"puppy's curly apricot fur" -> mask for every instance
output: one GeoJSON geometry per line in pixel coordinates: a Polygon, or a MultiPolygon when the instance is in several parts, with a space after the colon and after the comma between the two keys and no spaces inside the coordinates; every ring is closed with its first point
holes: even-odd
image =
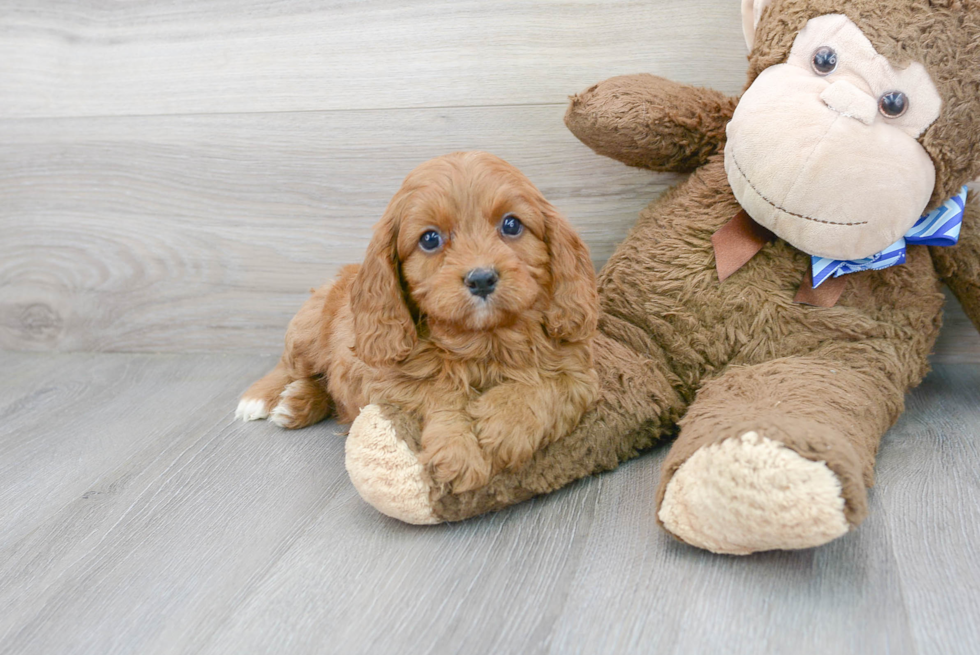
{"type": "Polygon", "coordinates": [[[286,428],[301,428],[333,414],[348,423],[369,403],[391,403],[411,413],[422,423],[421,458],[433,480],[459,492],[484,486],[494,472],[522,465],[540,448],[570,431],[597,397],[598,386],[593,364],[592,338],[597,326],[598,304],[595,276],[587,248],[567,222],[518,169],[487,153],[471,152],[446,155],[419,166],[406,179],[377,226],[362,266],[345,266],[336,281],[315,291],[290,323],[281,363],[244,394],[237,414],[247,420],[267,417],[286,428]]]}

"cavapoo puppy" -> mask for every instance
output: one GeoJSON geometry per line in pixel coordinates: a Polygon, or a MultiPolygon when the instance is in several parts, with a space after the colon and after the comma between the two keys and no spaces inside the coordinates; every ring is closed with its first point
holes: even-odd
{"type": "Polygon", "coordinates": [[[598,395],[597,376],[593,367],[592,338],[597,326],[598,304],[595,275],[586,246],[567,222],[520,171],[499,158],[481,151],[446,155],[423,164],[410,173],[377,224],[363,264],[344,267],[337,280],[314,292],[289,324],[283,356],[274,370],[251,386],[243,396],[236,415],[246,420],[267,418],[286,428],[303,428],[334,413],[341,422],[352,422],[363,405],[389,402],[416,416],[422,426],[420,457],[432,479],[459,492],[484,486],[495,471],[524,464],[538,449],[569,432],[598,395]]]}

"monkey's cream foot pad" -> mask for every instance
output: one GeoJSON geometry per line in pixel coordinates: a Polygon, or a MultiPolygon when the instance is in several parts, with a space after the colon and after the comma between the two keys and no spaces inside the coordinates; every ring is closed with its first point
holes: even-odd
{"type": "Polygon", "coordinates": [[[346,466],[350,479],[362,498],[382,513],[410,524],[434,524],[442,521],[434,513],[430,500],[430,488],[424,476],[422,466],[407,444],[399,438],[392,422],[385,418],[380,408],[374,404],[363,408],[351,427],[346,442],[346,466]]]}
{"type": "Polygon", "coordinates": [[[718,553],[742,555],[765,550],[807,548],[824,544],[846,533],[848,528],[839,478],[823,463],[808,460],[780,443],[753,432],[704,447],[693,454],[677,471],[667,486],[658,515],[667,530],[685,542],[718,553]]]}

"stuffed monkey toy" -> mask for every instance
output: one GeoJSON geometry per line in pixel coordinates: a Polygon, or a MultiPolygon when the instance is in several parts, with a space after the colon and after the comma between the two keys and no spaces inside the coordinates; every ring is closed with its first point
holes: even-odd
{"type": "Polygon", "coordinates": [[[414,524],[453,521],[498,509],[610,468],[675,435],[655,497],[658,520],[668,532],[684,542],[722,554],[823,545],[856,527],[866,515],[879,440],[902,413],[905,393],[922,380],[940,326],[945,282],[980,329],[980,207],[963,185],[980,175],[980,3],[975,0],[742,0],[743,26],[750,52],[749,83],[740,99],[644,74],[612,78],[572,98],[565,121],[573,133],[597,153],[652,170],[692,172],[688,179],[651,203],[598,276],[602,315],[595,345],[601,397],[575,430],[542,450],[525,467],[500,473],[486,487],[460,494],[432,485],[417,458],[418,427],[391,407],[368,406],[353,426],[347,442],[347,471],[362,497],[382,512],[414,524]]]}

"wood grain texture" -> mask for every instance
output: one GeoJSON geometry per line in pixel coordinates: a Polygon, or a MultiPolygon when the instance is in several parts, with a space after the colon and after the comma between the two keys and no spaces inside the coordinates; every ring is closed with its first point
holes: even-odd
{"type": "Polygon", "coordinates": [[[932,361],[936,363],[980,363],[980,335],[970,320],[965,314],[960,304],[950,291],[946,288],[947,303],[944,312],[944,320],[942,329],[934,349],[932,361]]]}
{"type": "MultiPolygon", "coordinates": [[[[0,652],[180,652],[198,637],[191,629],[197,621],[213,631],[214,609],[233,607],[243,589],[286,549],[312,516],[340,498],[353,496],[342,465],[342,443],[332,425],[287,436],[260,425],[248,432],[232,422],[231,413],[241,388],[272,364],[264,358],[141,356],[31,356],[59,358],[69,371],[62,377],[43,372],[32,385],[57,391],[84,389],[104,400],[64,408],[68,423],[56,419],[58,406],[38,407],[30,443],[21,443],[21,429],[0,428],[0,444],[27,453],[15,459],[5,452],[1,495],[5,505],[28,508],[4,521],[0,563],[0,652]],[[271,436],[276,441],[273,453],[264,444],[271,436]],[[24,473],[11,477],[15,461],[24,473]]],[[[4,383],[0,397],[8,403],[22,392],[4,383]]]]}
{"type": "Polygon", "coordinates": [[[503,512],[448,526],[414,527],[381,516],[357,497],[343,469],[343,438],[331,422],[293,433],[263,423],[232,423],[236,392],[273,363],[270,357],[215,355],[118,355],[0,353],[0,410],[10,420],[0,423],[0,518],[0,653],[379,653],[748,653],[972,654],[980,640],[980,556],[976,553],[980,508],[973,500],[980,491],[980,373],[975,366],[942,366],[908,398],[909,411],[883,441],[869,519],[856,531],[820,549],[739,557],[717,557],[675,542],[655,527],[653,495],[664,448],[620,468],[503,512]],[[16,476],[18,467],[36,474],[16,476]]]}
{"type": "MultiPolygon", "coordinates": [[[[202,351],[273,352],[279,349],[286,324],[311,288],[329,279],[343,264],[360,261],[373,225],[406,173],[423,160],[457,149],[488,149],[519,165],[581,232],[600,266],[634,222],[639,210],[680,177],[629,168],[591,152],[563,128],[561,107],[540,106],[250,115],[11,120],[0,122],[7,146],[0,154],[0,320],[0,348],[19,350],[172,352],[202,351]]],[[[935,361],[980,361],[980,338],[954,300],[935,361]]]]}
{"type": "Polygon", "coordinates": [[[540,107],[305,113],[295,114],[0,121],[8,145],[0,155],[0,226],[0,348],[75,351],[175,351],[218,350],[272,352],[281,347],[285,326],[312,287],[327,281],[342,265],[361,261],[372,227],[407,173],[424,160],[452,150],[489,149],[518,165],[569,218],[589,243],[597,265],[602,263],[632,224],[640,208],[678,178],[634,169],[595,155],[563,128],[563,107],[540,107]]]}
{"type": "MultiPolygon", "coordinates": [[[[159,352],[215,351],[272,353],[280,347],[284,327],[311,287],[327,280],[341,265],[360,260],[372,225],[407,171],[424,159],[457,149],[489,149],[521,166],[583,233],[598,266],[606,260],[641,208],[679,178],[633,170],[593,154],[564,130],[561,120],[566,96],[617,73],[647,71],[736,93],[743,83],[745,60],[735,1],[722,0],[631,2],[417,2],[407,6],[388,0],[353,3],[259,2],[233,3],[228,0],[109,3],[19,0],[0,7],[0,234],[0,348],[17,350],[159,352]]],[[[980,337],[954,304],[935,361],[980,361],[980,337]]]]}
{"type": "Polygon", "coordinates": [[[891,535],[891,544],[908,614],[917,618],[909,623],[918,653],[980,652],[980,581],[974,577],[980,569],[980,553],[975,545],[980,542],[980,458],[980,366],[939,366],[908,399],[908,410],[884,439],[878,461],[875,500],[891,535]],[[959,587],[963,593],[937,591],[959,587]]]}
{"type": "Polygon", "coordinates": [[[744,86],[746,65],[738,2],[723,0],[659,0],[655,2],[556,0],[525,2],[521,0],[440,0],[345,2],[250,0],[141,0],[123,3],[77,2],[73,0],[7,0],[0,13],[0,117],[86,116],[331,110],[564,103],[567,96],[611,75],[646,71],[735,94],[744,86]]]}
{"type": "Polygon", "coordinates": [[[52,351],[276,353],[289,318],[312,287],[361,256],[372,226],[408,169],[428,158],[456,149],[488,149],[519,165],[584,234],[597,264],[604,262],[646,203],[680,178],[633,170],[594,155],[562,127],[565,97],[612,75],[644,71],[737,94],[746,66],[735,0],[484,2],[477,1],[138,0],[122,3],[63,0],[9,0],[0,6],[0,502],[0,654],[43,653],[480,653],[976,653],[980,642],[980,519],[979,368],[941,363],[980,360],[980,338],[953,300],[934,360],[937,369],[909,398],[907,413],[883,441],[869,519],[855,532],[819,550],[719,558],[672,541],[654,525],[653,500],[662,448],[610,473],[496,514],[449,526],[417,528],[386,519],[361,501],[346,478],[341,428],[330,422],[297,432],[231,421],[237,394],[274,362],[253,354],[150,355],[57,353],[52,351]]]}

